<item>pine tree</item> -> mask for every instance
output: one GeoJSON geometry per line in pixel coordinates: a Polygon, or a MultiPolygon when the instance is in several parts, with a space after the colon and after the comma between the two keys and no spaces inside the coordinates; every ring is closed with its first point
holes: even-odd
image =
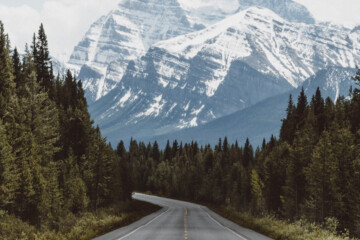
{"type": "Polygon", "coordinates": [[[165,162],[166,160],[168,161],[172,160],[172,153],[171,155],[172,150],[171,149],[169,140],[168,139],[165,149],[164,154],[164,158],[165,162]]]}
{"type": "Polygon", "coordinates": [[[293,219],[299,217],[301,210],[301,205],[303,204],[306,197],[305,192],[306,180],[305,182],[304,168],[307,167],[311,159],[311,155],[313,150],[313,139],[308,129],[298,132],[295,137],[294,142],[290,151],[290,155],[286,170],[286,176],[284,188],[283,207],[284,215],[288,218],[293,219]]]}
{"type": "Polygon", "coordinates": [[[179,146],[177,140],[174,140],[173,143],[171,154],[172,158],[175,157],[176,157],[177,152],[178,154],[179,146]]]}
{"type": "Polygon", "coordinates": [[[335,106],[331,98],[327,97],[325,100],[324,115],[325,115],[324,120],[325,121],[324,128],[326,129],[330,129],[331,125],[332,125],[335,118],[335,106]]]}
{"type": "Polygon", "coordinates": [[[159,163],[160,159],[160,154],[159,147],[157,141],[155,141],[153,145],[152,153],[152,157],[156,163],[159,163]]]}
{"type": "Polygon", "coordinates": [[[16,211],[18,215],[22,217],[23,220],[29,221],[33,224],[39,224],[41,215],[40,206],[42,202],[43,189],[44,185],[43,177],[41,175],[41,169],[40,164],[41,160],[41,156],[39,156],[37,147],[33,136],[29,130],[24,129],[23,134],[23,144],[22,148],[23,154],[17,158],[17,164],[20,164],[19,170],[20,168],[19,190],[16,196],[16,211]]]}
{"type": "MultiPolygon", "coordinates": [[[[283,142],[279,145],[275,145],[270,152],[266,154],[265,160],[263,162],[263,167],[255,166],[262,171],[264,175],[260,176],[265,184],[263,197],[265,198],[266,207],[270,212],[274,213],[278,213],[282,206],[282,204],[280,196],[283,196],[284,194],[283,186],[285,185],[286,173],[286,169],[289,165],[290,153],[290,147],[287,142],[283,142]]],[[[258,172],[260,175],[261,171],[258,172]]],[[[259,164],[261,162],[256,162],[259,164]]]]}
{"type": "Polygon", "coordinates": [[[82,179],[80,174],[79,167],[76,161],[76,158],[70,148],[70,152],[68,154],[69,157],[64,161],[62,172],[63,172],[64,186],[64,208],[69,210],[74,213],[77,213],[86,209],[88,205],[89,201],[87,197],[86,185],[82,179]]]}
{"type": "MultiPolygon", "coordinates": [[[[47,167],[42,169],[42,172],[45,184],[44,185],[40,207],[41,221],[43,225],[45,223],[53,229],[58,229],[59,227],[58,223],[62,213],[61,209],[63,205],[63,199],[64,201],[63,195],[59,186],[59,167],[57,163],[51,161],[47,166],[47,167]]],[[[77,191],[77,195],[81,194],[81,189],[77,191]]]]}
{"type": "Polygon", "coordinates": [[[18,173],[17,168],[15,162],[15,158],[12,151],[12,148],[7,141],[6,131],[0,118],[0,209],[13,210],[15,201],[15,195],[18,188],[18,173]]]}
{"type": "Polygon", "coordinates": [[[123,141],[120,141],[120,142],[117,147],[116,152],[118,159],[117,157],[116,162],[117,166],[114,174],[118,175],[115,177],[120,177],[119,182],[119,184],[121,180],[122,187],[121,192],[122,190],[122,196],[118,196],[123,200],[130,199],[133,189],[133,183],[130,174],[130,168],[129,163],[127,157],[127,153],[123,141]]]}
{"type": "Polygon", "coordinates": [[[325,114],[324,109],[325,105],[324,104],[324,100],[321,95],[320,89],[318,88],[317,87],[316,93],[312,100],[312,105],[314,113],[316,119],[316,123],[315,128],[317,131],[318,136],[320,136],[325,127],[325,114]]]}
{"type": "Polygon", "coordinates": [[[285,119],[282,120],[282,124],[280,132],[280,139],[284,141],[286,141],[291,144],[293,140],[295,134],[296,128],[296,122],[294,114],[296,108],[295,107],[293,103],[292,96],[290,93],[288,104],[288,106],[286,110],[287,114],[285,119]]]}
{"type": "Polygon", "coordinates": [[[305,126],[305,122],[307,115],[308,109],[308,105],[307,98],[305,94],[304,88],[303,87],[300,93],[295,111],[295,120],[297,124],[297,129],[301,129],[305,126]]]}
{"type": "Polygon", "coordinates": [[[264,185],[264,184],[260,178],[256,170],[252,170],[250,179],[251,183],[251,190],[255,203],[255,211],[258,213],[262,213],[264,210],[265,204],[265,200],[263,195],[264,185]]]}
{"type": "Polygon", "coordinates": [[[16,85],[17,90],[22,83],[22,68],[20,58],[16,47],[14,50],[14,52],[12,58],[14,74],[14,81],[16,85]]]}
{"type": "Polygon", "coordinates": [[[49,55],[48,43],[43,24],[41,24],[39,28],[37,40],[35,43],[33,52],[35,61],[36,70],[38,77],[39,81],[46,91],[51,91],[52,87],[52,75],[53,75],[51,71],[51,61],[49,55]]]}
{"type": "Polygon", "coordinates": [[[322,136],[319,142],[315,148],[313,154],[311,162],[308,167],[304,170],[307,182],[309,184],[307,189],[309,196],[306,201],[306,208],[309,208],[308,213],[310,219],[320,222],[324,221],[325,218],[329,216],[329,210],[331,206],[331,202],[330,195],[334,194],[333,190],[335,189],[335,184],[334,180],[336,168],[336,163],[333,152],[332,153],[331,141],[329,133],[325,131],[322,136]]]}
{"type": "Polygon", "coordinates": [[[358,204],[360,201],[360,194],[356,178],[356,171],[360,169],[356,166],[356,150],[355,135],[352,134],[349,127],[341,128],[334,126],[331,130],[330,135],[331,143],[331,147],[334,157],[334,161],[329,163],[334,167],[329,168],[334,170],[330,174],[330,179],[327,183],[331,188],[329,192],[330,199],[327,209],[330,215],[335,217],[340,220],[340,228],[347,228],[351,230],[351,232],[356,232],[356,224],[359,223],[360,205],[358,204]]]}
{"type": "Polygon", "coordinates": [[[245,168],[249,166],[250,162],[251,164],[253,160],[253,151],[252,146],[251,146],[248,138],[247,138],[245,143],[243,156],[242,160],[243,158],[243,165],[245,168]]]}
{"type": "MultiPolygon", "coordinates": [[[[13,72],[11,60],[9,53],[9,47],[7,39],[7,35],[5,34],[4,25],[0,20],[0,119],[4,119],[4,118],[8,112],[8,109],[14,97],[15,91],[15,87],[14,78],[12,72],[13,72]]],[[[3,123],[6,124],[6,119],[3,123]]]]}
{"type": "Polygon", "coordinates": [[[60,151],[56,148],[56,144],[59,139],[59,121],[58,112],[55,104],[49,97],[46,92],[42,90],[36,80],[36,74],[32,72],[27,81],[27,97],[20,99],[22,105],[24,110],[27,117],[26,124],[30,129],[34,136],[41,155],[43,159],[43,163],[45,164],[52,160],[57,151],[60,151]]]}

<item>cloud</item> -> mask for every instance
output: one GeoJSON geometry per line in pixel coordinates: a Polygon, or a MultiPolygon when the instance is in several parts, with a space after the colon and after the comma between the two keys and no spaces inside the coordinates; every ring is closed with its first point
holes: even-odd
{"type": "MultiPolygon", "coordinates": [[[[116,7],[118,0],[31,0],[0,0],[0,19],[4,22],[6,30],[9,33],[12,46],[17,46],[20,50],[24,49],[25,43],[30,43],[32,38],[32,34],[37,31],[41,22],[43,22],[48,36],[50,50],[51,54],[60,59],[65,56],[69,56],[73,49],[82,38],[93,22],[116,7]]],[[[358,0],[327,0],[325,4],[323,0],[295,0],[305,5],[319,21],[332,21],[339,24],[344,24],[350,27],[360,23],[360,4],[358,0]]],[[[187,9],[197,9],[203,7],[207,7],[206,11],[218,11],[219,9],[226,12],[232,12],[239,7],[238,0],[179,0],[182,6],[187,9]]]]}
{"type": "Polygon", "coordinates": [[[188,10],[202,8],[207,7],[219,10],[219,9],[225,12],[234,12],[239,7],[239,3],[238,0],[179,0],[180,4],[186,9],[188,10]]]}
{"type": "Polygon", "coordinates": [[[112,9],[116,7],[118,1],[110,0],[102,0],[100,5],[98,0],[60,0],[44,1],[40,4],[37,4],[42,6],[28,6],[28,1],[23,0],[24,4],[10,7],[0,3],[0,19],[4,22],[6,30],[9,33],[12,46],[16,46],[22,51],[26,43],[30,43],[32,38],[32,34],[38,30],[40,23],[44,24],[45,29],[49,42],[50,53],[56,57],[65,61],[64,57],[69,56],[72,51],[74,46],[80,41],[92,23],[112,9]]]}
{"type": "Polygon", "coordinates": [[[360,4],[359,0],[326,0],[326,4],[323,0],[294,0],[300,3],[307,7],[317,20],[321,21],[332,22],[350,27],[353,27],[360,24],[360,4]]]}
{"type": "Polygon", "coordinates": [[[9,34],[12,46],[13,47],[17,46],[20,49],[24,49],[25,44],[31,42],[32,36],[37,29],[41,22],[41,18],[39,12],[28,6],[24,5],[17,7],[9,7],[0,5],[0,20],[4,23],[5,27],[5,31],[9,34]]]}

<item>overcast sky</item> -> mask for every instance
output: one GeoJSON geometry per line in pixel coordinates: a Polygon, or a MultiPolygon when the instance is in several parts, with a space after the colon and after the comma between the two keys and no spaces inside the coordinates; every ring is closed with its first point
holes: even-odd
{"type": "MultiPolygon", "coordinates": [[[[114,0],[13,0],[0,0],[0,20],[4,22],[6,30],[10,35],[12,46],[16,46],[23,51],[25,44],[31,42],[32,33],[36,32],[41,22],[43,22],[48,36],[50,50],[53,55],[58,58],[65,58],[71,53],[73,48],[81,39],[91,24],[101,16],[105,14],[115,7],[118,1],[114,0]]],[[[321,21],[330,21],[350,27],[360,24],[360,0],[294,0],[305,5],[316,18],[321,21]]],[[[200,6],[204,4],[213,4],[227,6],[235,0],[179,0],[188,6],[200,6]]],[[[225,6],[225,10],[229,10],[225,6]]]]}

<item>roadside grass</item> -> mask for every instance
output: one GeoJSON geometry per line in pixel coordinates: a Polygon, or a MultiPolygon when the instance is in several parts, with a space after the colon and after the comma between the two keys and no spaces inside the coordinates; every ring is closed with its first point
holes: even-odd
{"type": "MultiPolygon", "coordinates": [[[[293,222],[278,219],[274,216],[268,216],[258,217],[251,214],[237,211],[234,208],[230,207],[216,205],[201,201],[194,201],[184,198],[176,198],[174,199],[200,204],[206,206],[211,210],[223,217],[241,226],[255,231],[276,240],[360,240],[360,239],[349,237],[349,233],[345,232],[341,234],[336,231],[338,223],[337,220],[333,218],[329,218],[324,226],[320,226],[317,224],[309,222],[305,220],[300,220],[293,222]]],[[[150,195],[172,198],[173,197],[162,194],[154,194],[149,191],[142,193],[150,195]]]]}
{"type": "Polygon", "coordinates": [[[272,216],[256,217],[250,214],[239,212],[230,207],[207,205],[210,209],[223,217],[232,221],[243,227],[251,229],[276,240],[357,240],[353,238],[350,238],[348,233],[338,234],[336,232],[337,220],[330,217],[324,227],[320,227],[319,225],[302,220],[291,222],[280,220],[272,216]]]}
{"type": "Polygon", "coordinates": [[[0,211],[0,239],[5,240],[62,240],[66,239],[73,240],[88,240],[112,231],[116,229],[130,224],[154,212],[158,211],[160,207],[144,202],[134,200],[115,205],[107,208],[100,209],[96,212],[86,212],[78,215],[68,214],[60,219],[57,231],[47,229],[49,228],[43,226],[39,229],[23,221],[13,216],[0,211]]]}

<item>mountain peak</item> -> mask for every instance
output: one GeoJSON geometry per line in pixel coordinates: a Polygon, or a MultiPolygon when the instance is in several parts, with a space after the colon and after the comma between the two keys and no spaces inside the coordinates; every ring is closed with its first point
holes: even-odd
{"type": "Polygon", "coordinates": [[[295,2],[292,0],[238,0],[240,6],[239,10],[243,10],[250,7],[255,6],[266,8],[271,10],[280,16],[288,21],[293,22],[300,22],[310,24],[314,24],[315,20],[312,15],[307,8],[299,3],[295,2]]]}
{"type": "Polygon", "coordinates": [[[81,75],[88,98],[93,101],[97,100],[108,93],[121,80],[124,73],[129,62],[143,56],[146,52],[154,43],[188,33],[194,31],[184,11],[177,0],[126,0],[120,2],[117,8],[113,10],[107,15],[102,17],[92,25],[84,38],[75,48],[69,62],[70,66],[82,73],[91,73],[91,75],[81,75]],[[106,73],[111,70],[113,75],[108,77],[106,73]],[[80,68],[86,65],[86,69],[82,72],[80,68]]]}
{"type": "MultiPolygon", "coordinates": [[[[359,42],[354,34],[349,36],[349,30],[330,25],[320,25],[289,22],[269,9],[258,7],[250,7],[203,30],[157,43],[154,47],[159,48],[179,58],[190,60],[210,53],[215,56],[222,56],[221,60],[225,73],[232,61],[239,59],[247,63],[258,71],[286,79],[292,86],[296,87],[309,77],[324,67],[339,65],[343,67],[353,67],[359,63],[359,42]]],[[[216,76],[223,76],[222,74],[216,72],[216,76]]],[[[221,83],[222,77],[216,82],[221,83]]]]}
{"type": "Polygon", "coordinates": [[[310,24],[314,24],[315,20],[311,14],[306,7],[292,0],[236,0],[214,1],[197,1],[197,4],[194,4],[192,0],[179,0],[180,4],[187,12],[188,17],[193,21],[208,26],[217,22],[231,15],[244,10],[248,8],[256,6],[266,8],[271,10],[283,18],[290,22],[298,22],[310,24]]]}

